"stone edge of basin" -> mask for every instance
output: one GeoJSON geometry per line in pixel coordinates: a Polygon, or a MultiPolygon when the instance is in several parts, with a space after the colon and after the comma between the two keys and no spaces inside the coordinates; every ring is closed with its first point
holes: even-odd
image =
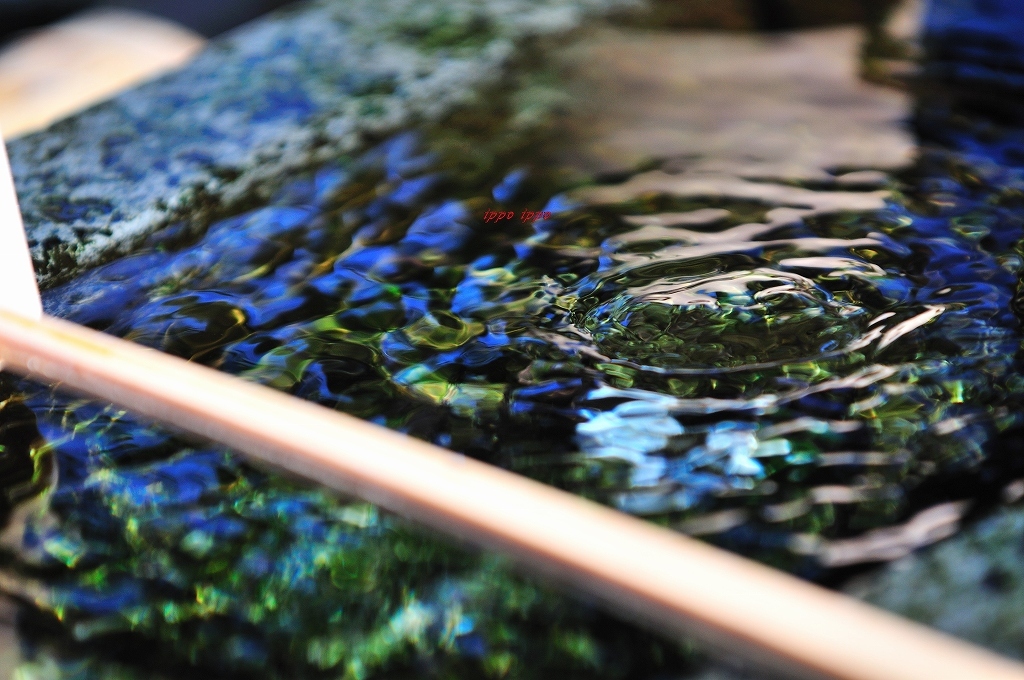
{"type": "Polygon", "coordinates": [[[359,149],[369,138],[383,136],[414,124],[435,122],[462,106],[471,105],[484,87],[498,83],[512,65],[517,49],[531,39],[565,35],[592,17],[636,5],[635,0],[453,0],[313,0],[264,17],[217,40],[181,70],[138,87],[36,133],[11,141],[10,155],[40,286],[46,287],[130,251],[156,230],[182,219],[198,220],[235,209],[254,197],[265,200],[288,175],[322,164],[359,149]]]}

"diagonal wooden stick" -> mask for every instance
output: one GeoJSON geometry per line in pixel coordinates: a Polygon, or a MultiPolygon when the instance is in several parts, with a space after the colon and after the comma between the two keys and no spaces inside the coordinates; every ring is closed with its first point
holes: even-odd
{"type": "Polygon", "coordinates": [[[672,632],[682,632],[807,678],[859,680],[1024,680],[1023,665],[782,573],[547,486],[322,407],[40,313],[38,295],[31,272],[7,162],[0,143],[0,235],[0,274],[8,279],[0,299],[0,358],[3,368],[124,406],[132,411],[216,441],[270,465],[367,500],[443,532],[503,552],[536,571],[550,575],[647,624],[672,632]]]}

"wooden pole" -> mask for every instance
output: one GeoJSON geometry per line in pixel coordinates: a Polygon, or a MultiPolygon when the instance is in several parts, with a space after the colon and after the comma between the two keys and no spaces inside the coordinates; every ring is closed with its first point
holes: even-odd
{"type": "Polygon", "coordinates": [[[365,499],[438,530],[505,553],[520,562],[598,598],[641,621],[735,650],[803,677],[858,680],[1023,680],[1023,665],[745,559],[533,481],[293,397],[57,319],[34,319],[0,310],[0,363],[7,369],[124,406],[135,412],[213,440],[283,470],[365,499]]]}

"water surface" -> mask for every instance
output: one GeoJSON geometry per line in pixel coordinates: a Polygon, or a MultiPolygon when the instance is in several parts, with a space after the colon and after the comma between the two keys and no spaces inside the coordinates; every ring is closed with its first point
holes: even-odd
{"type": "MultiPolygon", "coordinates": [[[[835,186],[784,187],[759,197],[650,191],[587,202],[528,167],[499,168],[489,181],[463,178],[413,133],[391,138],[365,154],[295,180],[267,206],[215,223],[196,241],[185,228],[166,230],[141,251],[44,294],[50,313],[280,389],[540,480],[813,579],[833,583],[852,566],[892,558],[953,531],[968,499],[982,508],[1021,468],[1006,451],[1020,425],[1019,324],[1013,309],[1020,269],[1024,139],[1018,130],[938,115],[918,165],[890,184],[890,199],[870,199],[877,186],[844,192],[879,202],[872,210],[847,210],[821,197],[835,186]],[[534,223],[482,221],[486,210],[549,210],[553,219],[534,223]]],[[[21,535],[9,531],[4,586],[34,603],[29,670],[56,667],[68,677],[121,677],[132,668],[187,666],[254,677],[368,677],[420,675],[451,677],[644,677],[685,671],[693,655],[517,575],[498,559],[458,547],[362,503],[256,469],[237,456],[138,421],[125,411],[22,383],[10,384],[2,443],[21,535]]],[[[604,186],[606,198],[629,184],[604,186]]]]}

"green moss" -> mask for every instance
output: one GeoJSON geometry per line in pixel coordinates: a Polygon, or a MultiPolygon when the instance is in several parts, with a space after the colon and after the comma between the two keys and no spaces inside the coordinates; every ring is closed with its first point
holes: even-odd
{"type": "Polygon", "coordinates": [[[428,18],[418,16],[411,20],[399,20],[394,24],[393,29],[396,35],[413,42],[423,50],[453,49],[478,49],[495,39],[498,34],[488,16],[477,13],[457,13],[442,7],[428,18]]]}

